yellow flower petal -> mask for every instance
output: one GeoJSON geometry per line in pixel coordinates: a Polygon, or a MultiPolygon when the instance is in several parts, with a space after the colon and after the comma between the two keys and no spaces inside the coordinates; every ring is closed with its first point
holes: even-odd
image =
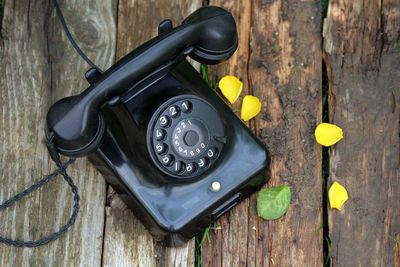
{"type": "Polygon", "coordinates": [[[247,121],[256,116],[261,110],[261,103],[259,99],[257,97],[249,95],[246,95],[243,100],[241,111],[241,118],[245,121],[247,121]]]}
{"type": "Polygon", "coordinates": [[[334,182],[330,188],[328,194],[329,199],[331,208],[335,208],[339,210],[341,210],[341,209],[343,205],[348,199],[348,194],[346,189],[341,185],[337,182],[334,182]]]}
{"type": "Polygon", "coordinates": [[[243,84],[237,77],[228,75],[226,76],[225,76],[220,80],[218,85],[221,90],[222,93],[231,104],[233,104],[237,99],[241,93],[243,86],[243,84]]]}
{"type": "Polygon", "coordinates": [[[315,135],[316,140],[319,144],[327,147],[335,144],[343,138],[343,132],[341,128],[333,124],[325,123],[321,123],[316,127],[314,135],[315,135]]]}

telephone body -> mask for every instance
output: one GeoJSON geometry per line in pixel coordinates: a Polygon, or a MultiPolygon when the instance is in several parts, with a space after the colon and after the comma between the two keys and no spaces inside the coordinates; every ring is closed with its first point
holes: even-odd
{"type": "Polygon", "coordinates": [[[180,246],[190,239],[264,184],[269,158],[267,150],[185,59],[188,55],[203,63],[215,64],[228,58],[237,48],[236,26],[231,14],[221,8],[207,7],[200,9],[187,18],[180,27],[173,28],[169,19],[160,23],[159,35],[126,56],[104,73],[92,68],[85,75],[91,86],[79,95],[63,99],[53,105],[47,115],[47,135],[52,135],[59,153],[69,156],[87,156],[154,237],[158,241],[168,246],[180,246]],[[183,31],[191,27],[191,35],[210,34],[206,39],[187,40],[183,31]],[[206,47],[210,41],[212,47],[206,47]]]}

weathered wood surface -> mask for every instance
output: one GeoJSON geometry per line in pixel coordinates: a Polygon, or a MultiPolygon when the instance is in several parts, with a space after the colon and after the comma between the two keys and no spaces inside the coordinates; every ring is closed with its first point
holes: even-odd
{"type": "MultiPolygon", "coordinates": [[[[136,218],[132,212],[126,207],[114,192],[110,189],[107,201],[107,213],[105,233],[103,260],[105,266],[194,266],[194,240],[190,241],[185,247],[179,248],[164,248],[154,243],[152,237],[140,222],[136,218]]],[[[118,10],[117,57],[119,59],[132,50],[152,37],[157,36],[157,27],[160,21],[168,18],[172,20],[175,25],[179,25],[185,17],[201,6],[201,0],[173,0],[151,1],[143,0],[139,1],[125,0],[120,0],[118,10]]]]}
{"type": "MultiPolygon", "coordinates": [[[[59,98],[80,92],[88,86],[82,76],[87,67],[72,48],[66,38],[55,15],[51,1],[45,0],[35,1],[20,0],[16,1],[5,1],[4,18],[2,24],[0,47],[0,119],[0,202],[29,186],[54,168],[43,143],[45,116],[50,105],[59,98]]],[[[81,194],[81,209],[77,222],[67,234],[58,240],[42,247],[31,249],[19,249],[0,245],[0,266],[97,266],[101,264],[106,187],[103,179],[86,160],[80,159],[69,171],[74,178],[81,194]]],[[[12,207],[0,213],[0,235],[24,239],[37,239],[55,230],[64,223],[70,215],[72,204],[72,195],[69,188],[61,177],[12,207]]],[[[83,49],[96,62],[103,67],[110,65],[114,59],[115,47],[115,14],[112,1],[80,0],[78,1],[60,1],[69,25],[83,49]]]]}
{"type": "Polygon", "coordinates": [[[216,230],[212,230],[209,241],[202,247],[202,266],[322,266],[323,259],[322,236],[322,190],[321,167],[321,148],[312,140],[312,134],[316,124],[321,122],[321,66],[320,1],[250,1],[212,0],[210,4],[223,6],[233,13],[237,21],[240,39],[239,50],[224,66],[218,67],[217,76],[232,74],[240,77],[244,83],[246,93],[250,93],[260,98],[263,104],[262,112],[250,126],[260,139],[265,143],[271,154],[271,171],[267,174],[271,179],[267,186],[286,184],[291,186],[293,195],[292,203],[286,215],[277,221],[265,222],[256,215],[256,194],[221,219],[216,230]]]}
{"type": "MultiPolygon", "coordinates": [[[[233,109],[238,111],[244,94],[257,95],[263,102],[263,112],[248,124],[269,149],[272,156],[269,186],[287,184],[292,187],[293,199],[287,215],[277,221],[265,222],[256,215],[256,194],[239,205],[220,220],[202,247],[201,266],[323,266],[321,148],[311,139],[314,128],[321,120],[321,33],[319,1],[255,1],[211,0],[209,4],[223,6],[233,13],[237,21],[240,39],[239,49],[229,61],[211,70],[214,81],[229,73],[240,77],[244,83],[244,91],[233,109]]],[[[394,0],[376,1],[342,1],[332,0],[324,27],[323,51],[329,75],[331,121],[344,129],[345,138],[330,150],[330,183],[337,180],[348,189],[350,197],[342,212],[329,210],[329,234],[332,242],[330,254],[333,266],[400,266],[400,142],[399,138],[400,100],[400,4],[394,0]]],[[[82,75],[88,67],[73,50],[63,32],[49,0],[6,1],[0,43],[0,202],[23,189],[54,168],[42,141],[46,111],[57,99],[80,92],[88,86],[82,75]]],[[[70,170],[81,192],[81,211],[77,222],[64,237],[43,247],[32,249],[18,249],[0,245],[0,266],[194,266],[194,241],[179,249],[158,247],[143,226],[110,188],[106,199],[106,186],[103,179],[86,160],[80,159],[70,170]]],[[[71,30],[84,51],[103,69],[157,33],[158,21],[171,17],[176,24],[202,4],[201,0],[148,1],[144,0],[68,1],[60,1],[71,30]]],[[[68,219],[72,206],[72,194],[61,177],[0,214],[0,235],[26,239],[36,239],[54,230],[68,219]]]]}
{"type": "Polygon", "coordinates": [[[324,53],[327,63],[330,85],[330,117],[332,122],[342,127],[345,134],[344,140],[331,149],[330,160],[330,182],[337,181],[347,188],[350,200],[345,204],[342,212],[329,210],[329,230],[332,243],[331,250],[332,262],[334,266],[400,266],[399,250],[400,216],[400,149],[399,145],[400,91],[400,42],[399,38],[400,16],[400,1],[341,1],[331,0],[328,15],[324,24],[324,53]]]}

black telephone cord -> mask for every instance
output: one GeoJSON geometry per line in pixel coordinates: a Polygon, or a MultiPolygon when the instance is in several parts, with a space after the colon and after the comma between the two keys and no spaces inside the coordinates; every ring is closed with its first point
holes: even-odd
{"type": "Polygon", "coordinates": [[[101,74],[102,72],[102,71],[97,65],[92,62],[80,48],[74,39],[72,35],[69,30],[58,2],[57,0],[53,0],[53,1],[57,15],[62,25],[64,31],[68,39],[73,47],[76,51],[87,63],[89,65],[93,68],[97,69],[101,74]]]}
{"type": "MultiPolygon", "coordinates": [[[[43,238],[38,240],[31,240],[27,241],[2,237],[0,235],[0,243],[2,243],[10,246],[21,247],[27,247],[29,248],[41,246],[59,238],[61,236],[66,233],[69,228],[74,224],[78,215],[80,207],[80,198],[77,187],[74,183],[73,179],[69,176],[66,170],[68,166],[74,163],[76,159],[72,158],[63,164],[61,161],[59,155],[54,145],[54,138],[51,133],[46,135],[47,141],[47,147],[52,159],[56,163],[57,169],[26,189],[3,202],[0,206],[0,211],[11,206],[24,197],[39,189],[61,174],[69,186],[74,196],[73,199],[74,201],[73,210],[69,219],[65,225],[61,226],[58,230],[43,238]]],[[[57,1],[58,0],[53,0],[57,15],[62,25],[63,29],[72,45],[76,51],[91,67],[96,69],[100,72],[102,72],[100,68],[91,61],[83,52],[77,44],[69,31],[62,12],[57,1]]]]}
{"type": "Polygon", "coordinates": [[[51,181],[59,175],[62,175],[64,179],[69,185],[74,196],[74,204],[72,213],[69,219],[66,224],[59,228],[59,230],[41,239],[33,241],[32,240],[28,241],[20,240],[16,239],[12,239],[0,236],[0,243],[12,246],[19,247],[35,247],[43,245],[48,243],[58,238],[64,234],[75,222],[79,211],[80,205],[80,198],[77,187],[74,183],[72,178],[68,174],[66,171],[67,167],[75,162],[74,158],[69,159],[66,163],[62,163],[57,152],[55,150],[53,138],[50,134],[50,137],[47,137],[47,146],[50,152],[51,157],[55,162],[58,169],[52,173],[44,177],[40,180],[23,191],[17,194],[5,201],[0,205],[0,210],[2,210],[9,207],[24,197],[39,189],[51,181]]]}
{"type": "Polygon", "coordinates": [[[65,225],[59,228],[59,230],[41,239],[32,241],[27,241],[15,239],[16,240],[0,236],[0,243],[2,243],[10,246],[21,247],[29,247],[27,248],[37,247],[48,243],[58,238],[64,234],[75,222],[79,211],[79,202],[80,198],[79,196],[78,189],[74,183],[71,177],[67,174],[66,169],[70,164],[74,163],[75,159],[70,159],[66,163],[56,162],[58,169],[49,175],[46,176],[28,188],[5,201],[0,205],[0,210],[4,209],[12,205],[19,200],[37,190],[52,180],[57,176],[61,174],[65,180],[71,188],[71,190],[74,195],[74,204],[72,213],[69,219],[65,225]]]}

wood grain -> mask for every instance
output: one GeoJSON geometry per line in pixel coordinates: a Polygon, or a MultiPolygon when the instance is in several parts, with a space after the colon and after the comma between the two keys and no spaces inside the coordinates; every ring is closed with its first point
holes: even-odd
{"type": "Polygon", "coordinates": [[[209,3],[215,5],[221,5],[233,12],[239,26],[240,43],[238,52],[225,68],[219,68],[218,75],[234,74],[243,79],[247,93],[251,93],[260,98],[263,104],[262,113],[249,125],[269,150],[272,158],[270,172],[266,174],[272,178],[266,187],[284,184],[290,184],[293,196],[292,202],[286,215],[280,219],[270,222],[263,221],[256,215],[256,193],[248,201],[235,208],[231,213],[220,220],[218,230],[214,230],[209,241],[205,245],[202,251],[202,262],[204,266],[321,266],[323,260],[322,239],[322,204],[321,163],[321,149],[312,138],[313,131],[321,116],[321,65],[320,6],[319,1],[242,1],[216,0],[209,3]]]}
{"type": "MultiPolygon", "coordinates": [[[[245,199],[226,215],[222,217],[210,231],[210,234],[202,248],[201,252],[202,258],[202,266],[245,266],[247,262],[248,250],[247,245],[249,233],[255,232],[249,226],[249,205],[254,205],[254,198],[252,202],[248,199],[245,199]]],[[[232,110],[240,117],[240,109],[243,96],[251,93],[250,83],[248,74],[250,45],[249,47],[251,24],[251,1],[219,1],[212,0],[209,5],[220,6],[230,11],[235,18],[237,26],[239,39],[238,49],[232,57],[228,59],[225,63],[214,66],[209,66],[209,75],[215,84],[218,84],[219,79],[225,75],[233,75],[239,78],[243,83],[243,90],[241,95],[238,99],[232,106],[232,110]]],[[[251,122],[254,130],[254,121],[251,122]]],[[[250,127],[250,122],[246,124],[250,127]]]]}
{"type": "MultiPolygon", "coordinates": [[[[103,259],[104,266],[194,266],[194,241],[188,242],[187,246],[180,248],[165,248],[154,244],[152,237],[134,215],[122,202],[114,192],[110,188],[107,201],[107,216],[105,232],[103,259]]],[[[117,58],[117,60],[135,48],[157,34],[157,28],[160,21],[167,18],[172,19],[175,26],[180,24],[185,17],[201,6],[201,0],[174,0],[150,1],[142,0],[138,1],[128,0],[120,0],[118,10],[117,58]]]]}
{"type": "Polygon", "coordinates": [[[259,221],[258,243],[255,255],[255,266],[267,265],[276,266],[322,266],[323,260],[322,235],[322,149],[313,139],[314,128],[322,120],[322,106],[321,81],[322,77],[321,40],[321,10],[320,1],[275,1],[269,4],[259,1],[253,7],[253,25],[257,25],[253,31],[254,46],[252,46],[251,63],[251,78],[253,85],[253,92],[264,101],[264,113],[257,121],[257,133],[270,150],[272,159],[270,172],[271,178],[268,186],[287,184],[291,186],[292,194],[292,202],[287,213],[283,218],[271,222],[259,221]]]}
{"type": "Polygon", "coordinates": [[[330,183],[337,181],[348,189],[349,199],[342,211],[329,210],[329,229],[331,241],[331,254],[333,266],[399,266],[398,253],[398,238],[400,231],[400,143],[399,137],[400,101],[400,44],[399,40],[400,10],[400,1],[340,1],[332,0],[329,6],[328,15],[324,24],[324,56],[328,66],[330,97],[330,117],[332,122],[343,128],[345,138],[330,150],[330,183]]]}
{"type": "MultiPolygon", "coordinates": [[[[59,98],[80,92],[87,87],[87,83],[82,79],[84,71],[88,68],[72,48],[63,33],[50,1],[41,0],[37,1],[19,0],[21,1],[6,1],[2,26],[2,37],[0,45],[0,67],[1,71],[0,86],[2,93],[0,97],[0,185],[0,202],[4,200],[30,185],[54,168],[43,143],[45,116],[50,105],[59,98]]],[[[18,249],[0,244],[0,266],[99,266],[101,262],[106,187],[104,181],[88,162],[82,159],[68,171],[77,183],[81,197],[81,209],[77,222],[66,235],[56,241],[42,247],[31,249],[18,249]]],[[[0,234],[14,238],[37,239],[55,230],[66,221],[70,214],[72,206],[72,196],[69,188],[61,177],[38,192],[33,194],[12,207],[1,213],[0,234]]],[[[114,58],[115,44],[111,40],[115,39],[115,13],[111,1],[60,1],[69,25],[78,42],[93,60],[102,66],[109,66],[114,58]]]]}

